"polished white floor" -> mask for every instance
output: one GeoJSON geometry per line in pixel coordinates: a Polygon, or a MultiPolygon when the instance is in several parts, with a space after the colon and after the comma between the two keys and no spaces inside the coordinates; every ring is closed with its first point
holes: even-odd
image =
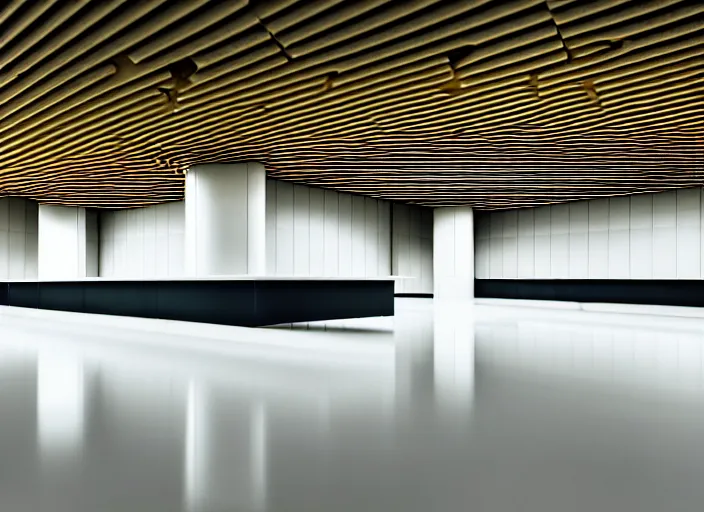
{"type": "Polygon", "coordinates": [[[0,512],[316,511],[631,512],[702,512],[704,501],[704,319],[452,304],[434,307],[431,300],[399,299],[397,317],[263,329],[247,329],[144,320],[0,309],[0,512]]]}

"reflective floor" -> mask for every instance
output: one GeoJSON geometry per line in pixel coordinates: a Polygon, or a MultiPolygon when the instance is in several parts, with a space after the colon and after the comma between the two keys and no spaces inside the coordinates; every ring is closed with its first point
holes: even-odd
{"type": "Polygon", "coordinates": [[[80,321],[64,316],[25,318],[0,311],[0,508],[1,512],[313,511],[634,512],[702,512],[704,504],[704,320],[461,305],[434,308],[428,299],[399,299],[396,319],[373,319],[255,330],[121,319],[80,321]]]}

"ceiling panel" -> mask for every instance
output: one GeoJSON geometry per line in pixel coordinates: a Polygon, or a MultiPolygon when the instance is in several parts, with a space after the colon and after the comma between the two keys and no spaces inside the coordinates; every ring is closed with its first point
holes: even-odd
{"type": "Polygon", "coordinates": [[[184,171],[193,164],[257,159],[273,178],[428,206],[471,205],[480,209],[496,209],[702,185],[704,166],[704,1],[668,0],[407,0],[249,0],[13,0],[0,6],[0,194],[33,198],[45,203],[102,207],[130,207],[183,198],[184,171]]]}

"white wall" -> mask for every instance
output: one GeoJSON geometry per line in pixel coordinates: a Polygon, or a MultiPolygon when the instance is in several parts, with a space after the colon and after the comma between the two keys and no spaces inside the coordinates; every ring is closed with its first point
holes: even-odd
{"type": "Polygon", "coordinates": [[[582,279],[704,279],[703,236],[702,232],[704,213],[701,188],[693,188],[654,194],[647,194],[583,201],[535,208],[492,212],[476,215],[476,277],[499,279],[523,278],[582,279]]]}
{"type": "MultiPolygon", "coordinates": [[[[267,258],[267,273],[273,275],[374,277],[391,275],[390,202],[269,180],[267,184],[267,258]]],[[[130,210],[101,212],[101,228],[100,275],[104,277],[133,277],[176,276],[184,275],[184,243],[185,210],[183,201],[130,210]]]]}
{"type": "MultiPolygon", "coordinates": [[[[402,275],[412,278],[397,282],[397,293],[433,293],[432,256],[432,209],[402,204],[393,204],[393,232],[391,202],[308,187],[272,180],[267,180],[267,258],[268,272],[275,275],[374,276],[402,275]]],[[[87,275],[106,277],[177,277],[185,274],[184,255],[185,211],[184,202],[180,201],[143,208],[113,211],[86,210],[86,225],[87,275]]],[[[37,278],[38,252],[38,204],[19,198],[1,198],[0,203],[0,278],[28,279],[37,278]]]]}
{"type": "Polygon", "coordinates": [[[100,277],[174,277],[184,275],[184,245],[185,211],[183,200],[149,207],[115,211],[101,211],[100,216],[100,277]]]}
{"type": "Polygon", "coordinates": [[[37,257],[38,241],[38,206],[36,202],[18,198],[0,198],[0,279],[33,279],[37,278],[38,261],[37,257]]]}
{"type": "Polygon", "coordinates": [[[403,204],[393,204],[392,216],[393,220],[392,235],[392,275],[410,277],[396,282],[396,293],[418,293],[429,294],[433,293],[433,210],[429,208],[403,204]]]}
{"type": "Polygon", "coordinates": [[[297,185],[281,181],[269,180],[267,184],[267,272],[272,275],[335,276],[374,277],[391,275],[390,203],[382,200],[297,185]]]}

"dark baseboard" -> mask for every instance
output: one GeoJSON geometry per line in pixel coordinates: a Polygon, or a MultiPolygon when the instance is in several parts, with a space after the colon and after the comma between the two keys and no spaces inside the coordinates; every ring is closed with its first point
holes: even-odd
{"type": "Polygon", "coordinates": [[[704,280],[638,280],[616,279],[605,280],[597,279],[563,280],[527,279],[475,279],[475,298],[486,298],[561,301],[592,303],[613,303],[674,306],[704,307],[704,280]]]}
{"type": "Polygon", "coordinates": [[[433,298],[434,295],[431,293],[396,293],[395,296],[397,298],[433,298]]]}

